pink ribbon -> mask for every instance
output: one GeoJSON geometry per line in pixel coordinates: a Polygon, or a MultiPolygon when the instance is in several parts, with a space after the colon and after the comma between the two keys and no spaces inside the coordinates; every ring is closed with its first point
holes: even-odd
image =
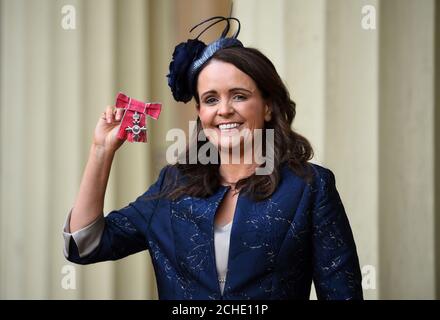
{"type": "Polygon", "coordinates": [[[147,142],[146,114],[154,119],[157,120],[161,111],[162,104],[158,103],[146,103],[129,97],[123,93],[119,93],[116,98],[116,108],[121,108],[125,109],[117,137],[122,140],[127,140],[130,142],[147,142]]]}

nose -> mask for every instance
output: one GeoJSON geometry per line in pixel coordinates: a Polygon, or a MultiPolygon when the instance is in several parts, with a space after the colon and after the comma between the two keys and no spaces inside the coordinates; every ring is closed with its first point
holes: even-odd
{"type": "Polygon", "coordinates": [[[217,114],[218,115],[224,117],[226,117],[232,115],[235,111],[233,107],[229,101],[224,101],[226,102],[221,102],[218,107],[217,114]]]}

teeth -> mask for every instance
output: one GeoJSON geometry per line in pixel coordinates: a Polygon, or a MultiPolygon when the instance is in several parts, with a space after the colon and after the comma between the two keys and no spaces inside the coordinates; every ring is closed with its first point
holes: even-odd
{"type": "Polygon", "coordinates": [[[223,124],[219,125],[219,129],[222,130],[230,129],[238,127],[241,124],[237,123],[229,123],[227,124],[223,124]]]}

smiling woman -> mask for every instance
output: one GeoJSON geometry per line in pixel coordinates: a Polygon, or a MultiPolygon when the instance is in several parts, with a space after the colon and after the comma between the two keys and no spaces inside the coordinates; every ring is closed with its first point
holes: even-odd
{"type": "Polygon", "coordinates": [[[198,91],[202,93],[198,105],[199,116],[203,129],[215,129],[216,135],[208,136],[210,142],[219,148],[226,149],[236,147],[230,144],[230,139],[224,139],[224,137],[232,134],[238,134],[241,129],[247,129],[251,131],[254,129],[264,129],[264,121],[270,121],[270,110],[268,105],[262,98],[261,94],[254,81],[246,74],[237,68],[232,64],[223,62],[214,58],[208,64],[200,73],[198,80],[198,91]]]}
{"type": "MultiPolygon", "coordinates": [[[[176,100],[187,102],[194,96],[198,113],[196,135],[205,134],[207,139],[197,140],[196,151],[211,145],[210,151],[219,153],[220,163],[177,163],[163,168],[156,183],[142,196],[124,208],[112,211],[105,218],[102,214],[102,204],[109,173],[114,154],[121,144],[112,135],[120,123],[110,107],[106,110],[107,121],[100,119],[95,132],[95,138],[78,197],[65,225],[65,256],[71,261],[83,264],[119,259],[136,252],[148,249],[154,264],[160,299],[308,299],[313,280],[319,299],[362,299],[361,276],[356,248],[350,226],[335,184],[335,177],[330,170],[309,162],[313,154],[309,141],[290,128],[295,115],[295,105],[271,61],[258,50],[246,47],[237,39],[239,28],[232,37],[227,37],[231,22],[239,22],[235,18],[213,17],[195,27],[210,23],[206,29],[221,21],[227,25],[220,38],[207,46],[197,38],[177,46],[170,65],[169,84],[176,100]],[[252,153],[250,163],[245,162],[247,137],[253,144],[259,129],[266,135],[273,131],[273,141],[261,145],[263,155],[273,153],[274,171],[264,175],[255,174],[261,165],[252,153]],[[230,164],[226,159],[237,148],[240,152],[239,162],[230,164]]],[[[190,158],[191,147],[187,147],[184,156],[190,158]]]]}
{"type": "MultiPolygon", "coordinates": [[[[219,151],[221,165],[212,164],[211,166],[204,164],[196,165],[178,164],[178,168],[188,176],[188,184],[174,189],[170,195],[174,198],[185,194],[206,197],[220,184],[225,182],[234,183],[235,187],[256,200],[262,200],[270,196],[274,191],[281,178],[280,165],[285,164],[300,177],[310,182],[313,178],[312,170],[308,162],[313,156],[313,151],[309,142],[290,128],[296,113],[295,105],[271,61],[258,50],[236,45],[218,50],[197,70],[193,94],[197,105],[198,116],[197,136],[203,133],[208,136],[209,142],[198,142],[198,151],[206,144],[213,144],[219,151]],[[273,153],[274,169],[270,174],[264,175],[251,174],[259,164],[255,160],[251,163],[245,163],[246,156],[244,146],[246,135],[241,132],[247,130],[254,145],[253,132],[262,128],[265,137],[270,130],[274,138],[268,145],[264,137],[261,152],[267,157],[268,153],[273,153]],[[239,163],[230,164],[227,160],[235,148],[239,148],[240,159],[239,163]],[[217,175],[220,170],[224,171],[222,175],[217,175]],[[241,139],[233,139],[238,134],[241,139]]],[[[188,148],[186,157],[190,158],[190,148],[188,148]]]]}

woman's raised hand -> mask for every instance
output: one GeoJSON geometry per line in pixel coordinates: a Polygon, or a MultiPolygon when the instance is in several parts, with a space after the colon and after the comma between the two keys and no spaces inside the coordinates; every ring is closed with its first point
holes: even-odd
{"type": "Polygon", "coordinates": [[[117,109],[112,106],[108,106],[99,119],[95,129],[93,142],[95,146],[100,147],[107,151],[114,152],[122,145],[124,141],[117,138],[117,134],[120,126],[124,110],[125,109],[117,109]]]}

